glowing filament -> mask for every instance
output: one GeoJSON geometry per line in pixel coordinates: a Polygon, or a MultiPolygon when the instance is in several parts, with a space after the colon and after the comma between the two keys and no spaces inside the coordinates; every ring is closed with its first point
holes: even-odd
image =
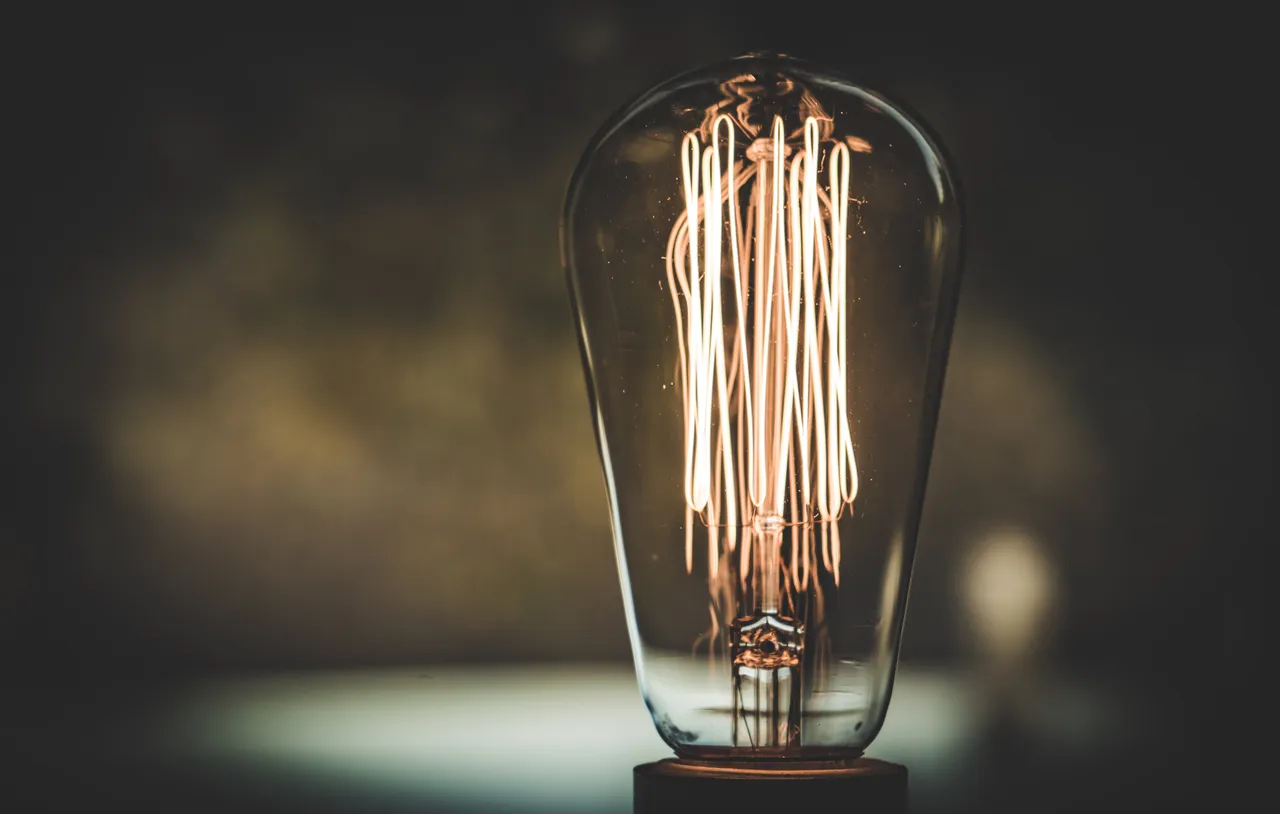
{"type": "MultiPolygon", "coordinates": [[[[789,572],[797,588],[808,581],[813,520],[821,521],[822,564],[839,577],[839,536],[834,522],[857,495],[858,479],[848,412],[848,261],[846,251],[850,181],[850,147],[837,142],[827,154],[827,186],[821,184],[820,127],[815,117],[804,120],[804,147],[791,157],[781,117],[773,118],[771,137],[755,139],[740,159],[736,151],[734,120],[722,114],[713,121],[708,146],[694,132],[680,145],[685,209],[672,229],[666,259],[680,354],[680,393],[683,400],[686,521],[686,569],[693,565],[693,513],[700,514],[708,529],[708,568],[714,578],[719,566],[721,533],[728,552],[738,545],[738,527],[755,523],[761,534],[792,526],[789,572]]],[[[752,533],[742,533],[740,575],[745,581],[752,533]]]]}

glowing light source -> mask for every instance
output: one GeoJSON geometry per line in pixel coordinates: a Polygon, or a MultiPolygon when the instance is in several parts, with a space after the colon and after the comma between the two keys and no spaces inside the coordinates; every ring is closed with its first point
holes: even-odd
{"type": "Polygon", "coordinates": [[[959,210],[949,175],[932,140],[891,102],[837,77],[786,57],[756,54],[679,77],[644,94],[605,126],[586,152],[567,193],[562,239],[607,485],[632,644],[643,691],[661,735],[680,755],[690,757],[846,757],[860,753],[883,721],[890,690],[956,292],[959,210]]]}
{"type": "MultiPolygon", "coordinates": [[[[783,117],[774,116],[770,137],[755,140],[739,163],[733,119],[722,114],[713,121],[711,145],[703,148],[697,132],[685,136],[681,151],[686,209],[672,230],[666,261],[680,351],[680,381],[685,420],[686,569],[692,572],[694,512],[700,512],[709,529],[708,550],[711,575],[718,574],[717,528],[723,526],[727,548],[734,551],[740,520],[745,529],[739,577],[747,579],[755,531],[783,521],[796,526],[816,509],[819,520],[830,523],[856,495],[858,483],[848,415],[847,242],[829,238],[847,232],[849,193],[849,148],[840,142],[829,153],[830,185],[824,190],[819,183],[819,123],[813,115],[804,119],[804,149],[789,160],[783,117]],[[723,242],[727,235],[732,291],[722,291],[722,274],[706,272],[724,265],[723,242]],[[758,292],[748,308],[748,291],[758,292]],[[719,433],[711,432],[713,412],[719,433]],[[726,323],[726,308],[735,319],[726,323]]],[[[789,567],[795,587],[803,590],[809,583],[808,544],[802,557],[793,545],[789,567]]],[[[824,536],[823,562],[839,583],[839,536],[824,536]]]]}
{"type": "Polygon", "coordinates": [[[980,644],[989,655],[1001,660],[1022,656],[1030,650],[1044,622],[1054,594],[1053,574],[1040,546],[1026,533],[1011,528],[994,532],[983,538],[970,553],[963,574],[964,599],[980,644]]]}

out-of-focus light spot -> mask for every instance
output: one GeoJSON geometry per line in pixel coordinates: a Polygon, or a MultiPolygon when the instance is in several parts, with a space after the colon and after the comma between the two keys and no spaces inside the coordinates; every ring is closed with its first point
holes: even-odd
{"type": "Polygon", "coordinates": [[[982,539],[971,552],[963,572],[963,591],[965,605],[982,648],[988,655],[1000,660],[1017,659],[1030,652],[1051,607],[1054,593],[1054,577],[1041,546],[1028,534],[1012,529],[993,532],[982,539]]]}

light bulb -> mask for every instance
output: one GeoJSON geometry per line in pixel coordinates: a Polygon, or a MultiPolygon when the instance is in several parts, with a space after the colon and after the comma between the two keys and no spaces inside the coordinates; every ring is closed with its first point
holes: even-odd
{"type": "Polygon", "coordinates": [[[562,244],[606,484],[629,633],[641,691],[661,735],[681,758],[700,760],[845,759],[860,756],[884,721],[893,678],[958,283],[960,212],[955,185],[934,141],[898,106],[833,74],[781,55],[751,54],[664,82],[622,109],[595,136],[570,182],[562,223],[562,244]]]}

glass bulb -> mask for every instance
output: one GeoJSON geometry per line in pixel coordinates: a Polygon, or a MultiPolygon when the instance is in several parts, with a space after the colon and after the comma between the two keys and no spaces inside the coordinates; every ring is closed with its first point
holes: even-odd
{"type": "Polygon", "coordinates": [[[596,134],[570,182],[562,223],[562,245],[605,478],[630,637],[641,690],[661,735],[680,757],[700,759],[848,758],[860,755],[882,725],[890,695],[958,283],[960,214],[955,185],[934,141],[900,107],[833,74],[785,56],[751,54],[661,83],[620,111],[596,134]]]}

